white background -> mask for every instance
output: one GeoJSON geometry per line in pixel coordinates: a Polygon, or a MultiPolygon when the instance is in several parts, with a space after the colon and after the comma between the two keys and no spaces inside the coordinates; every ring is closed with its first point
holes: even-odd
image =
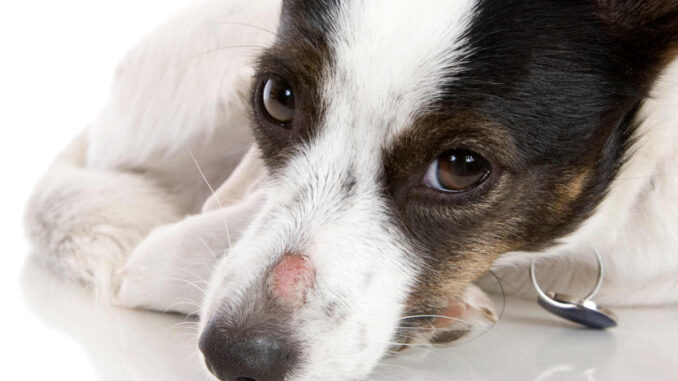
{"type": "MultiPolygon", "coordinates": [[[[190,323],[182,324],[183,318],[144,312],[120,310],[97,306],[89,294],[77,286],[67,284],[34,262],[28,261],[29,247],[24,238],[21,223],[22,210],[31,189],[53,156],[92,119],[105,101],[115,65],[137,40],[191,0],[34,0],[4,1],[0,4],[0,219],[3,249],[0,258],[0,380],[203,380],[190,323]]],[[[622,325],[609,333],[582,330],[547,315],[530,301],[508,300],[505,318],[497,327],[477,340],[452,348],[390,361],[375,380],[434,380],[675,380],[678,373],[678,309],[672,308],[620,312],[622,325]]]]}
{"type": "MultiPolygon", "coordinates": [[[[0,380],[97,380],[97,373],[112,374],[100,378],[112,380],[138,379],[134,377],[115,377],[116,364],[109,364],[111,369],[97,372],[96,358],[79,341],[82,337],[72,337],[73,330],[101,330],[91,319],[77,320],[83,313],[68,313],[69,304],[52,310],[52,319],[47,322],[35,310],[46,304],[69,302],[67,293],[62,298],[46,296],[51,291],[46,284],[32,291],[20,286],[19,277],[27,278],[28,269],[22,270],[29,248],[24,238],[21,221],[24,204],[33,186],[52,158],[75,134],[84,128],[105,102],[115,66],[134,43],[192,0],[122,0],[108,1],[86,0],[2,0],[0,6],[0,223],[3,246],[0,269],[0,330],[0,380]],[[30,292],[38,293],[32,301],[45,297],[36,304],[25,301],[30,292]]],[[[132,376],[130,372],[121,369],[116,375],[132,376]]],[[[104,340],[112,337],[100,336],[104,340]]]]}

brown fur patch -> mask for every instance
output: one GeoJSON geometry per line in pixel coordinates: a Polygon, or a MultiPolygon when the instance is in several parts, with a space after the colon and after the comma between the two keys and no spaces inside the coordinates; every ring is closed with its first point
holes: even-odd
{"type": "Polygon", "coordinates": [[[563,221],[567,219],[569,213],[570,213],[575,201],[581,196],[585,189],[585,185],[588,180],[590,172],[588,168],[582,168],[580,171],[573,174],[565,174],[563,177],[564,182],[555,186],[554,193],[561,196],[554,198],[553,202],[549,205],[548,210],[554,219],[563,221]]]}
{"type": "Polygon", "coordinates": [[[580,197],[585,188],[585,184],[589,177],[589,171],[590,170],[586,169],[581,172],[575,175],[569,182],[569,183],[563,186],[561,192],[564,201],[568,202],[568,203],[573,201],[580,197]]]}

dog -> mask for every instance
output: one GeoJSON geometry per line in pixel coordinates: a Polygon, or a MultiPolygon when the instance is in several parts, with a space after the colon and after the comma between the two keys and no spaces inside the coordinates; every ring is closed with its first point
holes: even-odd
{"type": "Polygon", "coordinates": [[[110,101],[96,119],[60,154],[31,195],[26,217],[28,234],[39,256],[67,277],[85,283],[119,306],[194,314],[200,316],[200,346],[207,369],[220,380],[363,380],[388,352],[420,342],[443,344],[459,338],[460,324],[497,320],[493,305],[476,283],[491,269],[518,295],[532,295],[526,269],[538,257],[543,286],[580,293],[596,280],[592,249],[601,254],[606,267],[605,283],[598,298],[602,304],[633,306],[678,303],[678,4],[673,0],[424,0],[217,0],[194,6],[139,43],[118,67],[110,101]]]}

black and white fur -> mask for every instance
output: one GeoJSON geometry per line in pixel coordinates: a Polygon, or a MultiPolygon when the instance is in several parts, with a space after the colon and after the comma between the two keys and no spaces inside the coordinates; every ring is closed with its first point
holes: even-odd
{"type": "Polygon", "coordinates": [[[492,266],[519,294],[530,295],[526,266],[537,254],[543,261],[544,287],[582,292],[595,277],[591,248],[603,254],[607,276],[598,301],[616,306],[678,303],[678,7],[667,1],[430,0],[422,2],[399,0],[213,0],[187,10],[134,48],[118,68],[110,102],[89,127],[58,157],[32,195],[27,214],[27,229],[39,255],[68,277],[94,285],[101,294],[124,306],[199,314],[209,345],[263,332],[283,336],[291,347],[289,361],[276,375],[263,375],[266,380],[345,380],[365,378],[394,344],[432,338],[408,334],[418,327],[431,327],[449,304],[460,303],[478,311],[492,308],[472,282],[492,266]],[[484,188],[464,197],[441,195],[419,186],[424,171],[443,150],[458,146],[479,150],[493,159],[493,177],[484,188]],[[257,112],[257,82],[271,75],[294,77],[302,122],[281,133],[262,122],[257,112]],[[272,269],[287,252],[304,255],[315,267],[315,282],[302,307],[291,309],[271,301],[267,280],[272,269]],[[409,316],[430,315],[415,323],[409,316]]]}

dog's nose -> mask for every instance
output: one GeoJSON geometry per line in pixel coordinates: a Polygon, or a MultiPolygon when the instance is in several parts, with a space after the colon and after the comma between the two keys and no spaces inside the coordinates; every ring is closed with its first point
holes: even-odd
{"type": "Polygon", "coordinates": [[[290,367],[294,356],[292,348],[285,340],[272,334],[255,334],[251,335],[241,334],[234,337],[228,329],[211,324],[206,329],[201,336],[199,346],[204,356],[207,367],[215,376],[224,381],[282,381],[290,367]]]}

